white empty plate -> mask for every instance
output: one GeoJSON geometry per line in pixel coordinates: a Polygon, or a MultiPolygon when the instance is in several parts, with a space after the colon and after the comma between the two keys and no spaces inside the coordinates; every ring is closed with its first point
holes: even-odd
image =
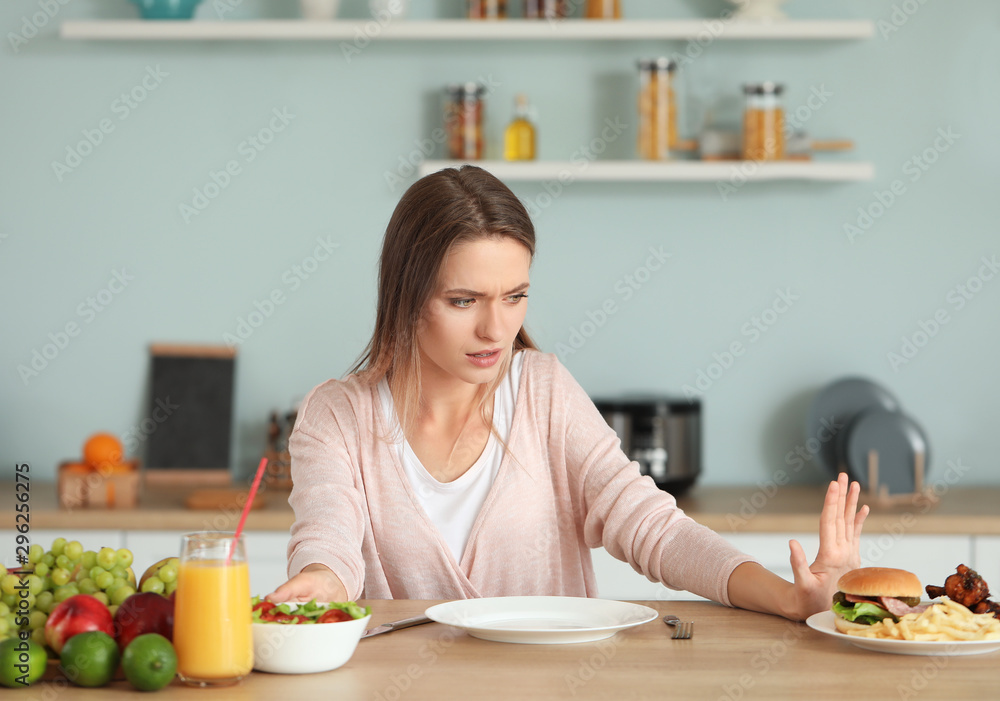
{"type": "Polygon", "coordinates": [[[860,648],[881,652],[897,654],[928,656],[951,656],[981,654],[1000,650],[1000,640],[939,642],[931,641],[914,641],[868,638],[841,633],[834,626],[835,614],[830,610],[811,615],[806,621],[808,626],[817,631],[850,643],[860,648]]]}
{"type": "Polygon", "coordinates": [[[459,600],[436,605],[426,609],[426,615],[434,621],[462,629],[472,636],[485,640],[516,643],[543,644],[588,642],[605,639],[624,629],[646,623],[658,618],[657,610],[641,605],[619,601],[578,597],[536,596],[522,596],[459,600]]]}

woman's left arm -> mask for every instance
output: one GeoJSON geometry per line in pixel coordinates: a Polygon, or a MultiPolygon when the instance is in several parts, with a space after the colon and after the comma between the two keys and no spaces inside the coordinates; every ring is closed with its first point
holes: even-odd
{"type": "Polygon", "coordinates": [[[755,563],[743,563],[733,571],[728,583],[728,594],[732,605],[741,608],[780,615],[793,620],[803,620],[812,614],[829,608],[840,577],[848,571],[860,567],[860,534],[869,510],[867,506],[857,509],[860,485],[856,482],[849,485],[847,475],[843,473],[829,486],[820,518],[820,544],[816,560],[810,566],[801,544],[795,540],[790,541],[791,563],[794,575],[794,583],[790,583],[755,563]]]}

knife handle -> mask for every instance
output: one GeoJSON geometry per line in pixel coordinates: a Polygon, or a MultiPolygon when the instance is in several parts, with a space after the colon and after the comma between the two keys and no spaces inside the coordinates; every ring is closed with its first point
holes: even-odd
{"type": "Polygon", "coordinates": [[[389,630],[386,632],[398,630],[417,625],[430,622],[430,619],[425,615],[421,615],[416,617],[397,621],[386,624],[389,630]]]}

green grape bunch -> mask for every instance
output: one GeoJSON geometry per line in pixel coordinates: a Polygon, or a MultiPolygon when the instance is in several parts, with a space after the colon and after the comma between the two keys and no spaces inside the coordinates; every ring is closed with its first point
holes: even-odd
{"type": "Polygon", "coordinates": [[[149,568],[143,576],[139,583],[140,591],[157,593],[168,597],[176,590],[179,565],[179,558],[173,557],[161,560],[149,568]]]}
{"type": "MultiPolygon", "coordinates": [[[[83,593],[93,596],[106,605],[113,614],[119,604],[137,591],[138,587],[134,573],[131,568],[134,558],[131,550],[106,547],[96,551],[86,551],[80,542],[59,537],[54,540],[47,551],[38,542],[30,546],[27,557],[16,572],[10,571],[0,563],[0,640],[18,635],[18,625],[26,618],[31,638],[45,646],[44,627],[50,613],[59,603],[72,596],[83,593]],[[25,596],[22,582],[28,586],[25,596]]],[[[174,586],[176,588],[176,572],[173,572],[174,586]]]]}

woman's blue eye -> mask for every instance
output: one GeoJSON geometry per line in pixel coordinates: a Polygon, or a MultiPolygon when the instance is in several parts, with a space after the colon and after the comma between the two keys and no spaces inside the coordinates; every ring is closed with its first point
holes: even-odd
{"type": "MultiPolygon", "coordinates": [[[[451,304],[459,308],[465,309],[470,307],[475,302],[475,298],[454,298],[449,300],[451,304]]],[[[505,298],[506,301],[511,304],[518,304],[522,298],[526,298],[529,296],[525,293],[518,293],[520,294],[510,295],[505,298]]]]}

